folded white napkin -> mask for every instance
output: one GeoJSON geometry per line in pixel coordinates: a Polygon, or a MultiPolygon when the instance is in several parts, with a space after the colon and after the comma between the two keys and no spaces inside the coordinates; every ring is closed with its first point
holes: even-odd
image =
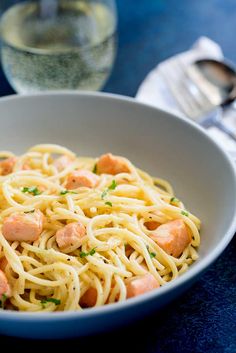
{"type": "MultiPolygon", "coordinates": [[[[174,56],[157,65],[147,76],[139,87],[136,97],[138,100],[160,108],[178,115],[183,115],[183,113],[180,109],[174,98],[171,94],[160,72],[161,66],[166,65],[172,60],[174,60],[177,56],[174,56]]],[[[218,44],[206,37],[200,37],[194,44],[191,49],[185,52],[178,54],[178,57],[184,64],[188,65],[195,60],[203,58],[223,59],[223,54],[221,49],[218,44]]],[[[224,147],[230,154],[236,157],[236,142],[230,138],[224,133],[216,127],[209,127],[207,130],[214,140],[224,147]]],[[[224,113],[224,124],[236,131],[236,111],[231,109],[224,113]]]]}

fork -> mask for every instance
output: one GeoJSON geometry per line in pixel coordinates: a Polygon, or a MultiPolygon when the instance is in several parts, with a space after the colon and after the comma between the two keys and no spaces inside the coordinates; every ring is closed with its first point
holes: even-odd
{"type": "Polygon", "coordinates": [[[219,129],[228,135],[232,139],[236,142],[236,133],[231,129],[226,126],[222,121],[222,115],[218,108],[211,103],[209,99],[196,85],[190,78],[186,70],[186,67],[179,58],[174,58],[165,63],[159,65],[160,72],[167,85],[179,106],[186,116],[197,123],[206,128],[213,126],[217,127],[219,129]]]}

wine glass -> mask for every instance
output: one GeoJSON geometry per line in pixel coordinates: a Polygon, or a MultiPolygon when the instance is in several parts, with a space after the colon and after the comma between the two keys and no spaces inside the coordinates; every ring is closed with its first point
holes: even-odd
{"type": "Polygon", "coordinates": [[[0,27],[2,43],[1,50],[1,60],[3,69],[8,80],[17,93],[24,93],[22,94],[47,90],[98,90],[102,88],[110,73],[114,61],[116,50],[116,33],[117,21],[115,4],[113,0],[30,0],[24,1],[4,0],[1,4],[2,15],[0,21],[0,27]]]}

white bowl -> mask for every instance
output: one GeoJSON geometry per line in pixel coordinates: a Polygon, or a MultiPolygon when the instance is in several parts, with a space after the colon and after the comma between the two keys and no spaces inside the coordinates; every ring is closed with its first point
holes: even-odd
{"type": "Polygon", "coordinates": [[[49,93],[27,96],[14,96],[0,99],[1,130],[0,135],[0,149],[12,150],[19,154],[36,143],[56,143],[67,146],[81,155],[96,156],[108,151],[125,156],[138,166],[152,174],[169,180],[173,185],[177,196],[183,200],[188,208],[202,220],[201,245],[199,250],[200,258],[178,279],[157,290],[124,302],[79,312],[41,313],[32,313],[0,311],[0,332],[4,334],[35,338],[54,338],[73,337],[102,331],[136,319],[162,306],[187,289],[222,252],[232,238],[236,228],[236,178],[234,166],[224,151],[208,137],[206,133],[192,122],[139,103],[132,99],[113,95],[96,93],[49,93]]]}

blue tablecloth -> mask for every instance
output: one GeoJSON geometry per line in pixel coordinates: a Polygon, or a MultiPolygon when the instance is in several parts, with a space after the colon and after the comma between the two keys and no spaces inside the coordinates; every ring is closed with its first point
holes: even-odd
{"type": "MultiPolygon", "coordinates": [[[[190,290],[165,308],[140,322],[115,332],[91,338],[86,338],[60,342],[51,341],[47,342],[33,342],[4,337],[0,337],[0,348],[5,342],[10,350],[14,348],[25,353],[74,351],[75,352],[116,352],[169,353],[173,352],[216,353],[232,353],[236,351],[236,241],[235,238],[218,260],[190,290]],[[114,343],[107,345],[107,340],[114,343]]],[[[172,55],[187,49],[200,35],[207,35],[221,45],[227,58],[236,62],[235,38],[236,26],[236,0],[221,1],[217,0],[204,1],[192,0],[118,0],[119,26],[119,48],[116,62],[111,76],[105,87],[104,91],[134,96],[139,85],[149,71],[159,62],[172,55]]],[[[6,95],[13,92],[0,71],[0,95],[6,95]]]]}

